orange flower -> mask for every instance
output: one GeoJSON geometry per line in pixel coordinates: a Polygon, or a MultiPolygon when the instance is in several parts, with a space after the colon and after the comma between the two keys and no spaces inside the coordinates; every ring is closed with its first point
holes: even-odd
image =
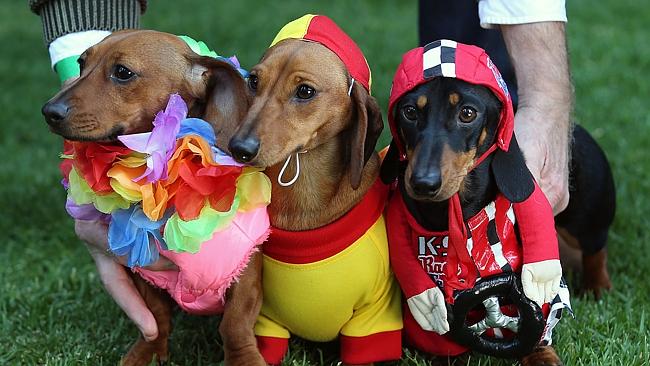
{"type": "Polygon", "coordinates": [[[216,165],[212,158],[212,150],[205,140],[197,136],[189,135],[179,141],[176,150],[169,163],[168,178],[166,184],[174,184],[174,189],[172,201],[180,218],[185,221],[196,219],[199,215],[207,199],[214,210],[224,212],[230,210],[236,191],[236,179],[242,171],[242,167],[216,165]]]}

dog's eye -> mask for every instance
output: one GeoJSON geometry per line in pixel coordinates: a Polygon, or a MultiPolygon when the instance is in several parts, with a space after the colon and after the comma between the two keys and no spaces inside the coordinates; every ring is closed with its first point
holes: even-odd
{"type": "Polygon", "coordinates": [[[313,98],[315,94],[315,89],[305,84],[300,84],[302,85],[299,85],[296,92],[296,96],[300,99],[307,100],[313,98]]]}
{"type": "Polygon", "coordinates": [[[256,91],[258,87],[259,78],[255,75],[249,75],[248,80],[248,84],[250,89],[254,91],[256,91]]]}
{"type": "Polygon", "coordinates": [[[120,64],[116,65],[112,75],[112,77],[118,81],[123,82],[127,81],[133,78],[136,74],[130,70],[126,67],[120,64]]]}
{"type": "Polygon", "coordinates": [[[85,59],[84,59],[80,57],[80,58],[77,59],[77,62],[79,66],[80,70],[80,74],[82,73],[85,65],[85,59]]]}
{"type": "Polygon", "coordinates": [[[414,106],[410,105],[406,106],[402,108],[402,113],[405,119],[406,119],[410,121],[415,121],[417,118],[417,110],[414,106]]]}
{"type": "Polygon", "coordinates": [[[477,116],[477,112],[474,108],[466,106],[463,106],[460,111],[459,116],[460,121],[464,123],[469,123],[475,120],[477,116]]]}

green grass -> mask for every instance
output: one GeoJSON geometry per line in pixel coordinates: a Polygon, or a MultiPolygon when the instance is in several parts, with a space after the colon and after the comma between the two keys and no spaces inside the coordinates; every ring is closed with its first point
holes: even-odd
{"type": "MultiPolygon", "coordinates": [[[[64,197],[57,168],[60,140],[47,131],[39,108],[57,89],[56,78],[49,68],[46,50],[42,44],[39,18],[30,14],[24,1],[5,1],[0,8],[0,83],[0,143],[0,206],[4,212],[0,222],[0,365],[114,365],[138,333],[103,290],[89,256],[73,234],[72,222],[63,211],[64,197]]],[[[566,318],[555,331],[558,350],[567,365],[650,365],[650,286],[647,280],[650,268],[648,252],[650,209],[647,198],[650,187],[650,163],[647,159],[647,140],[650,133],[650,116],[647,112],[647,100],[650,95],[650,49],[646,28],[650,20],[650,12],[644,2],[631,0],[599,1],[576,0],[569,3],[568,33],[576,95],[576,119],[591,131],[609,155],[616,178],[619,208],[610,236],[610,270],[615,289],[598,302],[573,298],[576,319],[566,318]]],[[[236,53],[245,67],[255,64],[281,25],[307,12],[325,13],[337,21],[362,47],[373,70],[374,94],[385,109],[392,75],[402,53],[416,45],[416,1],[291,1],[260,1],[152,1],[142,26],[201,39],[224,55],[236,53]]],[[[177,314],[171,342],[172,362],[179,365],[215,365],[222,359],[216,330],[218,319],[177,314]]],[[[309,365],[334,362],[335,352],[329,344],[322,348],[296,340],[292,345],[287,365],[309,365]]],[[[472,355],[470,365],[511,365],[508,362],[472,355]]],[[[409,351],[399,365],[426,365],[425,359],[409,351]]]]}

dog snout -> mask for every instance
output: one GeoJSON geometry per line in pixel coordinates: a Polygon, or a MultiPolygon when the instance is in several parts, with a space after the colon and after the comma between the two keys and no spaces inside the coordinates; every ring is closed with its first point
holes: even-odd
{"type": "Polygon", "coordinates": [[[253,160],[257,155],[259,151],[260,143],[259,139],[251,136],[246,137],[242,138],[236,136],[232,138],[229,144],[229,149],[233,156],[236,160],[243,163],[247,163],[253,160]]]}
{"type": "Polygon", "coordinates": [[[415,193],[420,196],[434,196],[440,188],[441,184],[441,176],[439,171],[435,171],[424,174],[413,174],[411,177],[411,186],[414,192],[415,193]]]}
{"type": "Polygon", "coordinates": [[[67,118],[70,109],[68,104],[62,101],[50,101],[45,104],[42,109],[42,113],[44,116],[48,124],[53,127],[57,127],[67,118]]]}

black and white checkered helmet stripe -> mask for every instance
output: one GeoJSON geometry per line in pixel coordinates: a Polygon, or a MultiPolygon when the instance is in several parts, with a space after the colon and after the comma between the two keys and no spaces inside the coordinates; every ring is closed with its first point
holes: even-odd
{"type": "Polygon", "coordinates": [[[457,42],[449,40],[438,40],[425,46],[423,53],[423,72],[426,79],[440,76],[447,77],[456,77],[456,66],[455,62],[456,54],[457,42]]]}

